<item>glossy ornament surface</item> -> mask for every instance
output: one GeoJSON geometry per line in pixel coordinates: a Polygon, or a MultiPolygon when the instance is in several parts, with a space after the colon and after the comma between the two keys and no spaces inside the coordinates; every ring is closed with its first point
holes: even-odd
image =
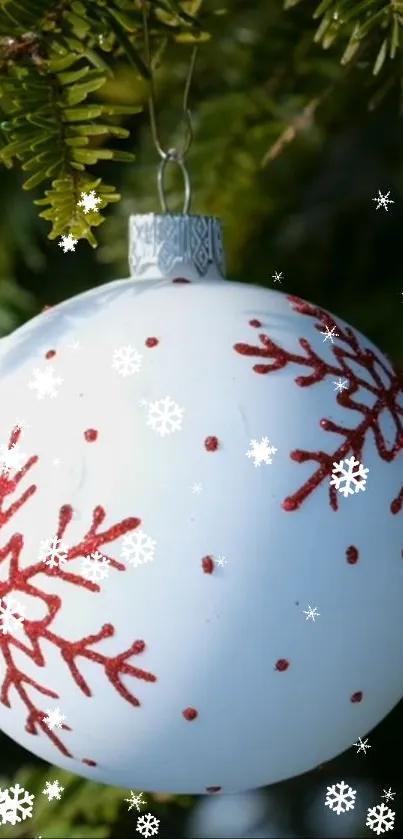
{"type": "Polygon", "coordinates": [[[42,313],[0,343],[0,418],[0,725],[6,734],[45,760],[91,779],[123,787],[177,793],[233,792],[277,782],[330,761],[378,723],[402,697],[403,591],[403,387],[386,357],[355,329],[316,306],[275,291],[224,281],[220,225],[213,219],[191,216],[149,216],[131,217],[130,250],[131,278],[97,288],[42,313]],[[331,483],[333,464],[352,457],[367,470],[365,485],[346,497],[331,483]]]}

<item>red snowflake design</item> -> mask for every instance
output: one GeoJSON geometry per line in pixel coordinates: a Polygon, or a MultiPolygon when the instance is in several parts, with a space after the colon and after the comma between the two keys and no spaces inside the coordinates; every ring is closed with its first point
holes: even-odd
{"type": "MultiPolygon", "coordinates": [[[[344,439],[331,454],[320,451],[293,450],[289,458],[298,463],[313,461],[319,465],[312,475],[296,492],[284,499],[282,506],[287,511],[297,510],[318,486],[331,476],[334,463],[346,458],[350,453],[360,462],[366,435],[372,432],[379,455],[385,462],[392,462],[403,447],[403,405],[398,404],[397,397],[403,394],[403,378],[390,370],[373,350],[361,347],[357,337],[351,328],[341,326],[329,313],[290,294],[287,298],[294,310],[300,314],[316,319],[315,328],[321,332],[327,327],[337,333],[337,345],[331,345],[334,361],[329,363],[320,358],[305,338],[298,339],[303,354],[292,353],[280,347],[266,334],[258,334],[260,345],[237,343],[233,348],[240,355],[264,359],[264,363],[256,363],[253,368],[255,373],[265,375],[282,369],[291,363],[308,369],[307,375],[298,375],[294,380],[298,387],[308,387],[324,380],[326,376],[340,377],[348,380],[348,389],[337,394],[336,398],[339,405],[354,412],[354,416],[359,418],[356,426],[352,428],[343,427],[329,419],[320,419],[320,425],[323,430],[339,435],[344,439]],[[390,412],[396,431],[395,441],[389,447],[383,435],[379,421],[380,415],[385,410],[390,412]],[[369,407],[357,399],[356,395],[360,388],[373,396],[373,404],[369,407]],[[357,374],[350,363],[368,373],[366,379],[357,374]]],[[[390,505],[391,513],[398,513],[403,507],[403,488],[390,505]]],[[[338,509],[337,489],[329,484],[329,500],[333,511],[338,509]]],[[[256,328],[262,325],[259,321],[249,321],[250,325],[256,328]]]]}
{"type": "MultiPolygon", "coordinates": [[[[0,634],[0,651],[5,663],[5,672],[0,689],[0,702],[7,708],[11,707],[10,693],[15,690],[27,711],[25,730],[35,736],[41,730],[66,757],[73,757],[66,746],[44,721],[45,711],[31,699],[32,689],[44,697],[58,699],[59,695],[55,691],[26,675],[15,660],[15,651],[23,652],[39,669],[47,664],[41,648],[41,642],[49,642],[57,647],[76,685],[86,697],[91,697],[91,689],[81,674],[78,662],[80,658],[95,662],[103,668],[106,677],[121,697],[134,706],[140,706],[139,699],[122,684],[122,677],[127,676],[156,683],[156,676],[129,663],[131,657],[141,654],[145,648],[145,641],[137,640],[126,650],[114,656],[107,656],[92,648],[104,640],[113,636],[115,631],[111,624],[106,623],[94,634],[70,642],[52,631],[52,625],[63,604],[59,596],[42,591],[34,579],[39,575],[50,577],[56,576],[66,583],[94,593],[101,591],[99,585],[66,570],[68,562],[78,557],[91,554],[142,524],[139,518],[127,518],[103,531],[98,531],[106,516],[105,510],[97,505],[92,512],[92,524],[80,543],[69,548],[64,566],[50,567],[40,560],[25,569],[21,567],[20,559],[24,546],[24,535],[15,532],[4,547],[0,548],[0,564],[10,562],[7,582],[0,582],[0,600],[11,592],[18,596],[18,592],[22,592],[41,601],[47,610],[43,620],[30,621],[26,616],[22,625],[25,637],[23,642],[8,633],[0,634]]],[[[13,494],[27,474],[38,461],[38,456],[31,456],[26,463],[12,478],[4,473],[0,475],[0,530],[30,500],[38,489],[33,483],[5,510],[4,506],[7,497],[13,494]]],[[[62,540],[66,530],[73,517],[73,507],[65,504],[60,509],[56,538],[62,540]]],[[[16,427],[10,436],[9,449],[18,442],[22,430],[16,427]]],[[[120,572],[126,570],[125,566],[109,556],[110,566],[120,572]]],[[[90,759],[84,758],[82,762],[92,765],[97,765],[90,759]]],[[[62,729],[71,730],[66,724],[62,729]]]]}

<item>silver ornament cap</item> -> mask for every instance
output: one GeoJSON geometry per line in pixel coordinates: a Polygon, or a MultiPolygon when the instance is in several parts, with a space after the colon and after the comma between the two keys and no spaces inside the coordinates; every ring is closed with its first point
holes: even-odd
{"type": "Polygon", "coordinates": [[[132,215],[129,219],[129,254],[130,276],[139,279],[173,279],[179,277],[188,278],[194,280],[198,278],[223,278],[225,274],[225,261],[223,245],[222,228],[220,220],[214,217],[188,214],[152,213],[132,215]]]}

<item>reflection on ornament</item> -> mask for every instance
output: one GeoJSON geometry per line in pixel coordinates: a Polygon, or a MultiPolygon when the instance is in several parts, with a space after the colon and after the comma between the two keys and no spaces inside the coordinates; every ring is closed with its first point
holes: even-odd
{"type": "Polygon", "coordinates": [[[324,764],[363,736],[387,714],[403,694],[403,680],[397,664],[403,644],[402,478],[403,386],[386,357],[358,332],[319,307],[280,292],[225,281],[221,228],[216,218],[166,215],[133,217],[130,221],[130,278],[85,293],[39,315],[0,344],[0,442],[8,451],[17,444],[27,453],[17,469],[0,475],[0,597],[24,598],[24,620],[18,632],[0,633],[0,728],[41,758],[92,779],[130,788],[178,793],[220,793],[274,783],[324,764]],[[370,477],[366,490],[345,499],[330,482],[334,464],[352,457],[367,467],[370,477]],[[117,376],[112,363],[114,350],[133,346],[143,356],[134,376],[117,376]],[[38,559],[39,545],[53,536],[69,545],[64,563],[53,568],[38,559]],[[253,441],[272,441],[277,449],[269,467],[253,468],[245,454],[253,441]],[[142,533],[157,549],[152,561],[128,562],[127,545],[138,543],[142,533]],[[152,410],[176,405],[175,433],[157,433],[152,410]],[[85,578],[83,560],[98,553],[107,559],[108,578],[85,578]],[[52,731],[44,721],[45,709],[53,705],[61,708],[69,724],[52,731]],[[302,619],[299,604],[319,604],[321,620],[314,629],[302,619]],[[49,399],[38,399],[30,384],[34,368],[43,370],[49,399]],[[51,461],[55,451],[66,466],[55,472],[51,461]],[[19,415],[27,417],[29,432],[14,423],[19,415]],[[79,339],[80,353],[71,354],[71,341],[79,339]],[[55,388],[45,366],[63,386],[55,388]],[[336,381],[346,381],[349,387],[333,390],[336,381]],[[196,486],[204,490],[195,504],[196,486]]]}

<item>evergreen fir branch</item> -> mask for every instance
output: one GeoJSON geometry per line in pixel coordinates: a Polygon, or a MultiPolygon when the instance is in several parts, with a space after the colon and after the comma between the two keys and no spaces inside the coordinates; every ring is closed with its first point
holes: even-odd
{"type": "MultiPolygon", "coordinates": [[[[403,5],[390,0],[345,0],[322,0],[313,17],[322,19],[315,35],[315,41],[327,49],[337,40],[348,41],[340,60],[343,65],[349,64],[359,51],[364,51],[375,42],[376,46],[376,57],[373,63],[373,74],[378,76],[387,58],[394,59],[401,46],[403,21],[403,5]]],[[[290,8],[298,4],[302,0],[285,0],[285,8],[290,8]]]]}
{"type": "MultiPolygon", "coordinates": [[[[132,0],[58,0],[0,0],[0,108],[4,117],[0,134],[0,162],[9,167],[17,164],[29,175],[23,189],[32,189],[47,181],[52,181],[52,185],[46,192],[44,202],[50,206],[40,215],[52,223],[50,239],[71,232],[76,239],[85,238],[93,245],[97,244],[90,229],[103,221],[100,213],[84,215],[76,212],[76,199],[92,180],[86,169],[101,160],[132,161],[133,155],[102,146],[107,136],[122,140],[130,135],[124,127],[109,123],[107,118],[132,114],[142,110],[139,106],[114,106],[93,101],[92,97],[113,74],[113,61],[121,56],[145,79],[149,79],[149,71],[139,52],[137,41],[141,33],[142,15],[132,0]],[[66,206],[74,213],[70,220],[66,217],[66,206]],[[109,54],[112,61],[102,57],[109,54]]],[[[168,30],[173,38],[185,27],[195,32],[198,24],[193,17],[184,12],[178,0],[155,0],[150,8],[150,23],[153,33],[165,38],[168,30]]],[[[111,187],[104,185],[96,193],[103,199],[99,209],[118,197],[111,187]]]]}
{"type": "Polygon", "coordinates": [[[43,198],[39,199],[34,202],[37,206],[47,206],[48,208],[39,213],[40,217],[52,223],[52,229],[49,235],[50,240],[63,236],[72,235],[75,240],[86,239],[92,247],[96,247],[97,242],[91,229],[103,223],[104,218],[99,211],[106,207],[110,203],[114,203],[120,200],[120,195],[116,192],[114,187],[103,183],[100,178],[91,180],[77,172],[63,178],[55,179],[43,198]],[[93,190],[100,201],[97,211],[90,211],[85,213],[83,208],[78,206],[83,194],[87,194],[93,190]]]}

